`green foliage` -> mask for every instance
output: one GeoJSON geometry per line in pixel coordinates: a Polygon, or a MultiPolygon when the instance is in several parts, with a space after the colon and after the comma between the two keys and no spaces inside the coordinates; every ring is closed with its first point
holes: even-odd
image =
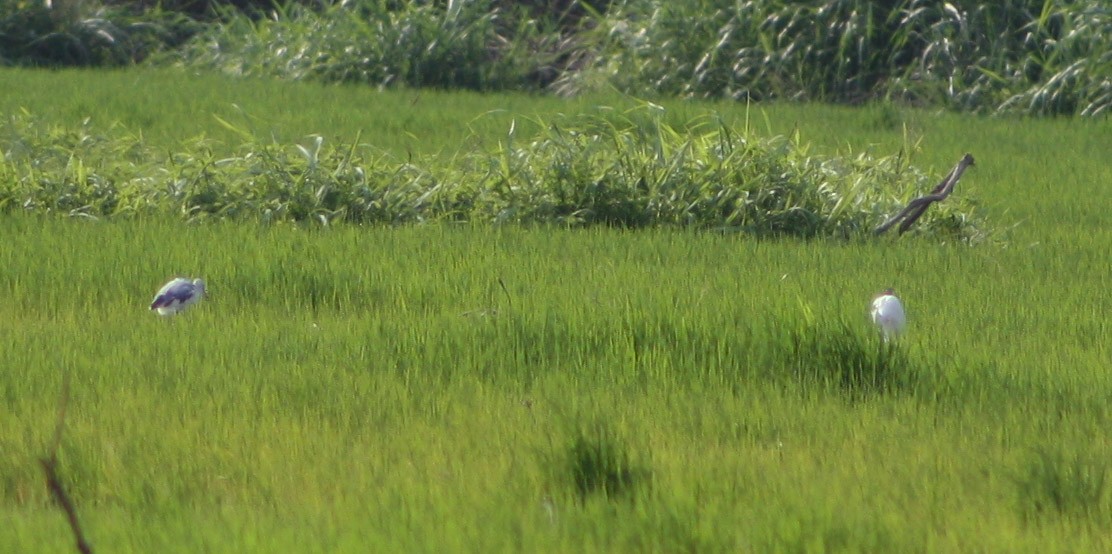
{"type": "MultiPolygon", "coordinates": [[[[61,375],[71,374],[72,394],[60,464],[87,531],[98,547],[118,552],[249,552],[328,547],[337,552],[502,549],[631,552],[659,548],[908,550],[935,539],[988,550],[1002,545],[1099,550],[1107,533],[1095,511],[1053,509],[1042,491],[1030,496],[1048,506],[1033,520],[1015,507],[1028,461],[1026,447],[1052,438],[1057,452],[1084,452],[1083,467],[1098,470],[1107,453],[1099,435],[1107,425],[1106,350],[1065,341],[1102,320],[1100,310],[1074,311],[1066,323],[1056,313],[1074,302],[1075,287],[1044,286],[1038,279],[1069,264],[1082,274],[1091,271],[1070,248],[954,248],[927,242],[833,244],[827,241],[759,241],[704,233],[500,228],[448,225],[313,228],[243,224],[192,225],[152,218],[103,222],[11,215],[0,218],[0,320],[0,363],[21,369],[0,385],[0,507],[8,519],[0,551],[45,552],[71,547],[36,464],[53,432],[61,375]],[[963,385],[938,396],[865,390],[859,403],[837,382],[812,387],[776,372],[797,356],[780,336],[780,323],[806,319],[794,297],[808,297],[815,313],[808,335],[821,344],[873,345],[865,310],[870,288],[894,275],[907,284],[908,354],[943,360],[963,385]],[[175,272],[208,277],[213,295],[178,318],[162,320],[145,307],[154,290],[175,272]]],[[[814,378],[835,377],[844,357],[809,358],[814,378]]],[[[1076,458],[1068,454],[1053,471],[1067,477],[1076,458]]],[[[1103,256],[1104,235],[1082,247],[1103,256]]],[[[912,371],[938,371],[916,359],[912,371]]]]}
{"type": "Polygon", "coordinates": [[[260,17],[277,6],[289,4],[299,4],[309,6],[319,6],[332,0],[100,0],[107,5],[130,6],[146,11],[156,9],[180,13],[192,19],[204,21],[218,21],[221,17],[237,11],[249,15],[260,17]]]}
{"type": "MultiPolygon", "coordinates": [[[[599,223],[621,227],[664,225],[743,232],[758,236],[840,237],[844,238],[865,236],[888,214],[895,213],[913,192],[929,188],[928,178],[907,163],[906,152],[882,158],[867,157],[825,159],[810,154],[805,146],[784,138],[759,139],[715,121],[693,121],[678,127],[665,124],[659,106],[648,104],[643,114],[573,119],[567,123],[552,122],[542,126],[547,131],[523,145],[512,133],[500,156],[489,158],[488,188],[505,192],[501,199],[505,206],[495,209],[498,219],[554,221],[573,225],[599,223]]],[[[970,219],[969,225],[951,226],[946,238],[977,241],[984,237],[970,219]]],[[[954,221],[945,209],[933,221],[954,221]]],[[[936,223],[927,223],[928,233],[941,228],[936,223]]]]}
{"type": "Polygon", "coordinates": [[[875,333],[865,335],[859,325],[842,322],[838,324],[807,324],[791,329],[787,341],[785,371],[804,388],[832,389],[843,392],[847,397],[857,399],[881,394],[914,392],[915,378],[918,371],[905,346],[895,341],[884,341],[875,333]]]}
{"type": "Polygon", "coordinates": [[[635,93],[737,99],[799,99],[857,103],[876,99],[903,100],[918,104],[943,105],[970,111],[1021,111],[1025,113],[1097,115],[1112,107],[1112,68],[1112,16],[1101,2],[1014,1],[989,3],[967,2],[820,0],[798,2],[711,0],[687,0],[678,2],[630,1],[609,12],[589,35],[597,53],[592,67],[566,76],[563,89],[576,90],[606,82],[635,93]]]}
{"type": "MultiPolygon", "coordinates": [[[[586,115],[535,124],[544,130],[536,137],[517,137],[513,130],[497,147],[444,161],[398,162],[358,143],[326,149],[322,136],[292,148],[247,142],[232,156],[215,155],[203,140],[167,157],[143,147],[139,140],[122,132],[120,139],[96,134],[93,129],[44,128],[25,116],[11,117],[0,141],[6,160],[0,168],[0,209],[98,217],[175,212],[190,220],[215,218],[390,224],[440,220],[580,226],[604,225],[629,228],[663,226],[737,232],[766,237],[863,237],[916,193],[930,187],[926,175],[907,164],[903,153],[883,158],[821,159],[789,140],[761,140],[717,122],[710,126],[691,121],[682,128],[670,127],[650,105],[648,113],[586,115]]],[[[921,226],[922,232],[948,240],[979,241],[985,234],[975,217],[947,205],[934,209],[921,226]]]]}
{"type": "Polygon", "coordinates": [[[318,10],[291,3],[263,20],[232,11],[223,25],[210,28],[173,56],[186,66],[210,68],[236,75],[258,75],[366,84],[484,90],[516,89],[529,86],[532,75],[552,60],[551,46],[559,41],[537,21],[507,11],[492,0],[447,3],[356,1],[334,2],[318,10]]]}
{"type": "Polygon", "coordinates": [[[581,430],[567,449],[564,466],[578,496],[582,501],[593,495],[600,495],[608,499],[614,499],[631,496],[637,488],[645,486],[651,478],[651,472],[633,461],[625,444],[617,438],[613,431],[602,425],[596,425],[587,430],[581,430]]]}
{"type": "Polygon", "coordinates": [[[323,176],[358,158],[360,167],[396,170],[402,160],[436,177],[478,166],[489,177],[508,151],[541,160],[532,143],[573,153],[572,131],[647,152],[662,129],[665,162],[727,128],[750,143],[768,140],[746,130],[750,114],[780,148],[844,167],[861,152],[897,152],[914,143],[914,165],[940,176],[967,150],[978,160],[950,202],[972,190],[994,220],[1016,222],[1006,242],[965,249],[929,236],[897,240],[767,240],[665,227],[629,228],[504,225],[257,225],[258,214],[188,216],[156,206],[96,220],[23,213],[21,196],[0,219],[0,366],[13,369],[0,382],[0,552],[64,552],[74,545],[36,465],[52,437],[62,374],[73,379],[59,467],[97,552],[448,552],[1109,551],[1107,473],[1110,390],[1106,283],[1112,214],[1106,205],[1108,120],[978,118],[885,105],[853,109],[806,104],[766,104],[747,113],[735,103],[662,101],[663,115],[607,97],[596,102],[508,95],[372,90],[153,72],[1,71],[5,186],[28,175],[61,182],[75,192],[54,214],[100,200],[76,183],[92,183],[126,207],[125,180],[155,167],[160,184],[210,171],[214,182],[262,182],[305,205],[298,186],[314,157],[323,176]],[[868,297],[888,285],[901,290],[910,324],[887,373],[871,362],[877,340],[866,316],[868,297]],[[161,319],[146,308],[156,287],[175,274],[206,277],[214,294],[179,318],[161,319]],[[596,483],[631,482],[622,496],[578,492],[573,467],[596,483]],[[618,105],[617,111],[592,111],[593,104],[618,105]]]}
{"type": "Polygon", "coordinates": [[[119,66],[143,61],[153,53],[167,47],[173,47],[185,41],[195,30],[195,25],[186,17],[155,9],[136,14],[125,6],[104,6],[97,0],[56,0],[49,2],[25,0],[15,0],[0,7],[0,64],[39,66],[119,66]]]}
{"type": "Polygon", "coordinates": [[[1075,6],[1065,3],[1046,2],[1042,11],[1023,26],[1023,56],[1004,65],[1004,70],[994,73],[988,72],[982,80],[999,78],[999,72],[1011,77],[1010,82],[1023,84],[1004,87],[1011,95],[998,109],[1034,114],[1075,114],[1095,116],[1112,112],[1112,8],[1096,4],[1075,6]]]}
{"type": "Polygon", "coordinates": [[[1109,470],[1108,463],[1104,457],[1088,455],[1067,454],[1059,448],[1044,448],[1034,450],[1026,461],[1026,466],[1016,478],[1022,515],[1028,522],[1039,523],[1049,518],[1066,518],[1075,517],[1089,520],[1098,525],[1105,526],[1109,523],[1109,495],[1108,484],[1109,470]]]}
{"type": "Polygon", "coordinates": [[[388,87],[421,87],[447,89],[552,91],[562,95],[613,89],[640,96],[697,98],[818,100],[854,104],[883,100],[985,113],[1070,114],[1093,116],[1107,113],[1112,104],[1112,14],[1101,0],[1011,0],[1004,2],[901,0],[808,0],[803,2],[708,0],[537,3],[496,0],[465,0],[449,2],[362,0],[210,3],[185,1],[162,4],[64,0],[48,3],[19,0],[0,8],[0,60],[23,65],[121,65],[151,59],[152,63],[213,70],[237,76],[264,76],[388,87]]]}

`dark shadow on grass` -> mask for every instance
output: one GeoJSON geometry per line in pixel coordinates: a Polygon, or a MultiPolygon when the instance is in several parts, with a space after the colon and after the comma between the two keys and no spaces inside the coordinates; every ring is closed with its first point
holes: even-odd
{"type": "Polygon", "coordinates": [[[597,423],[577,430],[569,442],[546,455],[544,460],[558,485],[569,488],[581,503],[593,498],[602,498],[609,501],[635,499],[638,492],[651,488],[652,473],[649,467],[638,461],[631,454],[630,447],[605,424],[597,423]]]}
{"type": "Polygon", "coordinates": [[[843,322],[826,325],[814,324],[799,326],[789,332],[787,338],[787,373],[792,381],[806,389],[834,390],[853,400],[891,394],[911,394],[919,388],[919,372],[906,347],[898,341],[885,341],[877,335],[858,330],[843,322]]]}

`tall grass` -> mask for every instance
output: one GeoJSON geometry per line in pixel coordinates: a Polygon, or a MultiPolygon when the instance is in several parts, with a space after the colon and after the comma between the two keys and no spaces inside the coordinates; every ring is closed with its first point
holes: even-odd
{"type": "Polygon", "coordinates": [[[50,1],[12,0],[0,5],[0,65],[49,66],[84,66],[107,67],[135,64],[143,61],[156,52],[181,45],[200,27],[189,18],[173,12],[157,9],[131,10],[127,4],[115,6],[104,5],[97,0],[56,0],[50,1]]]}
{"type": "Polygon", "coordinates": [[[166,9],[84,0],[39,3],[22,0],[0,8],[0,59],[23,65],[121,65],[143,61],[219,71],[238,76],[262,76],[391,87],[550,91],[565,95],[612,88],[640,96],[699,98],[815,100],[854,104],[880,100],[949,107],[966,112],[1101,115],[1112,105],[1111,14],[1102,1],[1014,0],[993,3],[971,2],[812,0],[801,2],[711,0],[533,3],[480,0],[449,2],[354,0],[278,3],[266,9],[226,7],[198,21],[191,6],[168,4],[166,9]]]}
{"type": "MultiPolygon", "coordinates": [[[[534,123],[544,131],[536,136],[517,137],[515,126],[497,146],[448,160],[396,161],[358,143],[327,148],[322,135],[291,148],[247,142],[230,155],[215,154],[203,140],[167,157],[145,148],[135,135],[106,136],[89,127],[45,129],[26,116],[13,116],[5,126],[0,146],[6,160],[0,170],[0,210],[90,217],[177,214],[189,220],[221,218],[303,222],[397,224],[435,220],[628,227],[669,226],[745,233],[757,236],[862,238],[912,196],[932,186],[925,174],[907,164],[907,150],[885,158],[823,159],[809,154],[805,146],[782,138],[758,139],[743,129],[730,129],[720,121],[688,122],[678,129],[664,122],[660,107],[650,104],[624,115],[602,107],[597,114],[534,123]]],[[[920,228],[945,240],[981,241],[988,229],[958,203],[934,209],[920,228]]],[[[253,138],[247,130],[237,130],[249,141],[253,138]]]]}
{"type": "Polygon", "coordinates": [[[680,2],[628,2],[609,12],[592,33],[604,45],[592,70],[567,76],[569,89],[598,82],[592,71],[614,80],[620,88],[638,93],[743,99],[800,99],[857,103],[879,99],[898,100],[929,105],[945,105],[965,111],[1099,115],[1112,107],[1110,43],[1112,16],[1101,2],[1014,1],[993,3],[969,2],[936,3],[911,0],[884,2],[829,0],[801,2],[689,0],[680,2]]]}
{"type": "Polygon", "coordinates": [[[405,2],[395,4],[378,2],[334,2],[318,10],[291,3],[261,19],[230,11],[227,24],[210,28],[175,55],[192,67],[204,67],[243,76],[277,76],[294,79],[318,79],[330,82],[352,82],[376,86],[438,87],[483,90],[513,89],[528,86],[531,75],[552,62],[543,44],[554,40],[538,20],[521,17],[494,0],[447,3],[405,2]]]}
{"type": "MultiPolygon", "coordinates": [[[[643,124],[652,122],[643,101],[611,94],[566,100],[528,95],[452,93],[432,91],[378,91],[357,87],[330,87],[317,84],[188,75],[170,70],[124,72],[46,71],[0,70],[0,86],[9,93],[0,96],[0,111],[37,122],[29,132],[44,139],[51,130],[79,130],[87,117],[89,133],[122,145],[141,140],[152,161],[176,152],[205,153],[198,146],[206,146],[217,159],[232,156],[247,142],[280,150],[296,164],[302,157],[295,145],[313,146],[314,136],[323,136],[325,150],[338,151],[357,142],[371,146],[358,152],[398,162],[436,160],[434,166],[478,152],[497,153],[514,127],[517,148],[525,138],[543,137],[552,131],[535,125],[553,121],[574,121],[574,113],[597,114],[599,105],[614,107],[613,113],[637,114],[643,124]]],[[[815,160],[851,160],[866,153],[875,160],[906,150],[905,162],[932,176],[944,175],[964,152],[973,152],[978,163],[947,202],[976,200],[975,212],[985,214],[995,229],[1007,228],[1017,243],[1038,248],[1075,248],[1071,241],[1075,232],[1100,233],[1108,219],[1103,212],[1084,210],[1062,193],[1064,187],[1088,197],[1099,196],[1109,176],[1105,167],[1089,163],[1103,158],[1112,129],[1105,120],[1081,121],[1058,119],[1019,122],[1009,119],[969,120],[961,115],[874,105],[854,109],[825,106],[767,103],[748,107],[732,102],[693,102],[661,101],[660,122],[685,134],[687,122],[702,123],[704,132],[716,120],[729,129],[746,129],[762,141],[774,136],[792,137],[815,160]],[[1069,145],[1068,154],[1047,145],[1069,145]],[[1039,221],[1056,221],[1056,226],[1040,226],[1039,221]]],[[[112,157],[98,172],[127,167],[112,157]]]]}
{"type": "MultiPolygon", "coordinates": [[[[752,241],[706,234],[430,226],[388,229],[271,227],[143,221],[91,222],[6,216],[0,247],[4,365],[21,369],[0,386],[1,505],[9,525],[0,542],[5,550],[42,551],[65,547],[61,515],[52,510],[34,461],[51,435],[61,374],[71,373],[73,395],[59,464],[95,546],[116,551],[249,551],[291,548],[495,549],[640,551],[648,548],[773,549],[815,544],[852,549],[912,548],[934,540],[995,548],[1052,545],[1099,549],[1104,536],[1086,498],[1100,487],[1084,479],[1060,512],[1045,501],[1075,490],[1071,457],[1038,470],[1025,445],[1051,442],[1072,453],[1105,454],[1104,413],[1097,408],[1108,390],[1098,346],[1046,347],[1074,327],[1099,321],[1095,311],[1062,328],[1045,307],[1069,303],[1069,289],[1030,286],[1043,271],[1024,250],[961,249],[922,242],[879,246],[752,241]],[[864,313],[869,291],[898,275],[913,322],[901,355],[909,361],[886,376],[825,373],[850,369],[875,340],[864,313]],[[145,306],[167,274],[205,275],[213,295],[178,318],[160,319],[145,306]],[[1008,327],[1014,304],[994,302],[994,294],[1032,299],[1034,326],[1008,327]],[[897,259],[902,269],[881,276],[867,269],[897,259]],[[910,377],[920,378],[916,387],[878,386],[910,377]],[[955,280],[965,284],[946,295],[931,294],[955,280]],[[792,337],[810,337],[813,348],[798,349],[792,337]],[[990,270],[997,262],[1014,269],[1004,276],[990,270]]],[[[1069,255],[1043,254],[1043,262],[1067,261],[1069,255]]]]}
{"type": "Polygon", "coordinates": [[[426,93],[440,108],[398,113],[415,98],[409,92],[336,89],[287,83],[199,79],[184,102],[185,78],[155,73],[5,72],[0,106],[36,106],[35,131],[63,152],[112,151],[110,163],[86,165],[87,175],[127,167],[135,149],[180,153],[201,134],[237,139],[207,142],[214,160],[233,156],[246,124],[227,116],[227,103],[239,101],[252,135],[282,137],[280,153],[303,168],[323,131],[389,145],[379,153],[403,161],[411,143],[449,159],[522,149],[572,129],[617,127],[617,137],[652,137],[658,122],[688,138],[686,122],[721,121],[733,129],[759,127],[749,141],[797,135],[817,158],[919,145],[914,164],[940,175],[965,150],[978,155],[974,180],[961,182],[995,220],[1016,224],[1006,241],[972,249],[919,236],[896,241],[776,240],[676,229],[426,223],[422,225],[271,225],[151,214],[95,220],[14,213],[0,219],[0,365],[11,370],[0,382],[0,552],[55,552],[73,548],[61,513],[52,505],[36,461],[51,440],[63,374],[72,378],[72,394],[58,466],[95,548],[112,552],[435,551],[991,551],[1108,551],[1109,355],[1107,344],[1109,211],[1105,203],[1107,121],[981,119],[876,106],[855,110],[809,105],[767,105],[748,114],[731,103],[669,102],[659,120],[640,110],[604,119],[556,115],[582,109],[578,101],[426,93]],[[181,316],[163,320],[146,309],[155,288],[175,273],[208,278],[213,295],[181,316]],[[866,317],[868,298],[887,285],[900,289],[910,320],[906,338],[885,351],[866,317]],[[407,117],[416,141],[395,138],[407,117]],[[443,123],[453,119],[475,122],[470,132],[443,123]],[[502,103],[512,114],[479,117],[502,103]],[[76,132],[92,113],[95,133],[76,132]],[[64,85],[77,76],[86,97],[64,85]],[[307,107],[288,117],[291,101],[307,107]]]}
{"type": "Polygon", "coordinates": [[[612,87],[631,94],[709,98],[822,100],[855,104],[879,100],[946,106],[964,111],[1100,115],[1112,106],[1110,43],[1112,16],[1099,1],[1071,2],[1020,0],[999,3],[961,2],[812,0],[807,2],[692,0],[669,2],[638,0],[609,3],[570,24],[559,14],[513,9],[506,3],[490,1],[386,4],[351,0],[312,10],[293,5],[262,21],[230,11],[226,25],[213,27],[172,58],[185,66],[213,68],[238,75],[263,75],[383,85],[458,87],[483,90],[512,88],[549,89],[565,95],[612,87]]]}

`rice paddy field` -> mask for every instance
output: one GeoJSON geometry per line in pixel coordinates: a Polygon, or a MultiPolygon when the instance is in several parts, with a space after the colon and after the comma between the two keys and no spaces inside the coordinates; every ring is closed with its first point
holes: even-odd
{"type": "MultiPolygon", "coordinates": [[[[977,158],[953,194],[976,205],[995,233],[978,245],[913,235],[848,240],[772,238],[669,228],[617,229],[442,222],[393,226],[274,224],[148,216],[94,219],[4,211],[0,223],[0,552],[63,552],[74,548],[65,515],[52,500],[39,461],[51,451],[64,381],[70,389],[56,467],[97,552],[1105,552],[1112,549],[1112,294],[1111,120],[987,118],[886,106],[847,107],[660,101],[666,116],[681,122],[711,114],[764,135],[792,135],[822,155],[913,151],[911,163],[938,179],[967,151],[977,158]],[[155,290],[172,275],[203,276],[211,296],[176,318],[160,318],[146,309],[155,290]],[[895,345],[882,343],[867,320],[868,300],[885,287],[896,287],[908,312],[908,332],[895,345]]],[[[508,128],[605,105],[621,108],[638,102],[621,96],[552,97],[374,89],[194,75],[167,70],[37,72],[0,70],[0,111],[10,117],[27,112],[47,125],[121,127],[153,148],[169,149],[203,136],[218,153],[251,136],[290,144],[317,135],[365,142],[399,157],[446,156],[502,140],[508,128]]]]}

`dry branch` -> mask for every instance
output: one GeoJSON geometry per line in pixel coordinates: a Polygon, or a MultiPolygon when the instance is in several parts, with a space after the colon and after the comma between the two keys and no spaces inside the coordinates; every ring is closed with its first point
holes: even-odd
{"type": "Polygon", "coordinates": [[[873,233],[878,235],[883,233],[899,221],[903,220],[898,230],[901,235],[908,230],[915,221],[924,214],[927,208],[933,203],[943,200],[948,197],[966,169],[974,164],[974,159],[971,154],[967,153],[940,183],[928,194],[914,199],[900,212],[876,228],[873,233]]]}
{"type": "Polygon", "coordinates": [[[59,402],[58,417],[53,440],[48,457],[40,459],[40,463],[45,473],[47,487],[53,499],[59,504],[66,514],[70,526],[75,538],[77,550],[82,554],[92,554],[92,547],[85,538],[78,519],[75,506],[65,490],[56,472],[57,460],[57,454],[61,441],[69,395],[69,372],[63,376],[62,394],[59,402]]]}

